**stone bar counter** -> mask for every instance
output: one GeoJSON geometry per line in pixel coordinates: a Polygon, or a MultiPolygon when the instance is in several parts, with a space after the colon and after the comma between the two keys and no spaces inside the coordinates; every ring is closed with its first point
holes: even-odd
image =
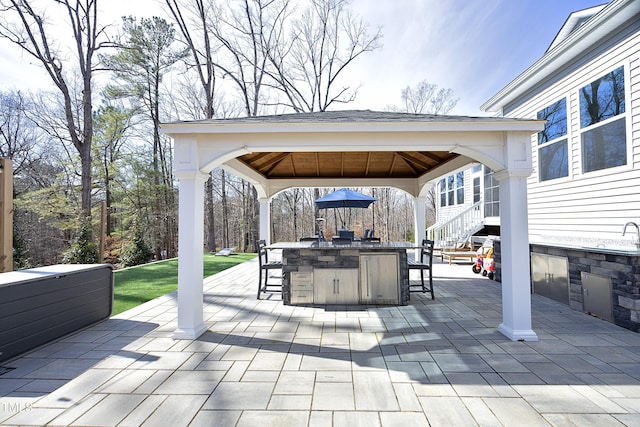
{"type": "Polygon", "coordinates": [[[404,242],[392,242],[374,243],[355,241],[347,245],[335,245],[330,242],[285,242],[269,245],[268,249],[282,249],[283,281],[282,297],[284,305],[313,304],[327,304],[350,305],[364,304],[407,305],[409,301],[409,272],[407,262],[407,249],[414,248],[412,244],[404,242]]]}

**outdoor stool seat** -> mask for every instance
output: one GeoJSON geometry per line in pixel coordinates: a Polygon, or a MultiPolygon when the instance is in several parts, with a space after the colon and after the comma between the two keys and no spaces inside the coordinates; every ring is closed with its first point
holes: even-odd
{"type": "Polygon", "coordinates": [[[259,274],[257,299],[260,299],[263,292],[282,292],[282,277],[279,283],[268,283],[269,277],[269,271],[274,270],[282,270],[282,262],[278,261],[269,261],[268,251],[265,240],[260,240],[255,244],[258,250],[259,270],[259,274]],[[263,274],[264,276],[264,282],[263,279],[263,274]]]}
{"type": "Polygon", "coordinates": [[[434,241],[424,239],[420,249],[420,257],[419,261],[408,261],[408,266],[409,270],[420,270],[421,282],[419,285],[411,285],[411,281],[409,281],[409,292],[420,292],[424,293],[429,292],[432,299],[435,299],[432,274],[432,265],[434,241]],[[427,269],[429,273],[429,287],[425,287],[424,273],[427,269]]]}

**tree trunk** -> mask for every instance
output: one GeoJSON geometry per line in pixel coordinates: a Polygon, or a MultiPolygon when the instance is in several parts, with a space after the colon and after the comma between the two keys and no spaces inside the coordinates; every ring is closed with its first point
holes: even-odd
{"type": "Polygon", "coordinates": [[[213,180],[212,173],[210,173],[205,186],[206,191],[205,200],[206,211],[207,233],[207,247],[210,252],[216,252],[216,240],[215,217],[214,209],[213,190],[213,180]]]}

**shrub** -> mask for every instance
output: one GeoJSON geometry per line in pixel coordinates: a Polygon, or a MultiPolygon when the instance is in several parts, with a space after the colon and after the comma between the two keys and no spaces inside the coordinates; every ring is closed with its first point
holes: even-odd
{"type": "Polygon", "coordinates": [[[134,230],[134,236],[126,245],[123,249],[120,255],[120,261],[125,267],[143,264],[149,262],[152,258],[154,253],[149,245],[145,241],[141,227],[135,225],[134,230]]]}
{"type": "Polygon", "coordinates": [[[120,264],[120,258],[123,246],[124,246],[126,241],[116,236],[107,236],[105,241],[104,262],[116,265],[120,264]]]}
{"type": "Polygon", "coordinates": [[[94,264],[99,262],[98,257],[98,245],[93,241],[91,228],[89,220],[82,221],[77,238],[68,251],[64,255],[64,262],[72,264],[94,264]]]}

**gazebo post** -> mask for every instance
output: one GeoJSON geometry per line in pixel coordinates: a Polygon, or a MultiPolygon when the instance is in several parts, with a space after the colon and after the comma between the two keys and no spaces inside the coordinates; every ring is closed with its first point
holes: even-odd
{"type": "Polygon", "coordinates": [[[261,240],[265,240],[266,244],[270,244],[271,232],[270,233],[271,214],[270,206],[271,198],[259,198],[259,237],[261,240]]]}
{"type": "MultiPolygon", "coordinates": [[[[426,197],[414,197],[414,236],[416,245],[420,245],[422,242],[422,240],[426,238],[426,197]]],[[[415,253],[417,258],[420,253],[420,249],[416,249],[415,253]]]]}
{"type": "MultiPolygon", "coordinates": [[[[501,260],[502,306],[503,320],[499,327],[499,331],[513,341],[538,341],[537,335],[532,328],[532,314],[531,303],[528,227],[527,178],[531,173],[531,168],[516,167],[512,169],[507,169],[494,173],[495,178],[499,181],[500,200],[501,242],[501,260]]],[[[530,144],[530,136],[527,135],[523,143],[530,144]]],[[[516,150],[507,151],[513,155],[516,150]]]]}
{"type": "Polygon", "coordinates": [[[176,172],[176,176],[179,180],[179,237],[178,278],[178,323],[177,328],[171,336],[175,339],[195,339],[205,332],[207,328],[203,321],[203,256],[204,234],[204,185],[209,175],[198,171],[182,171],[176,172]]]}

